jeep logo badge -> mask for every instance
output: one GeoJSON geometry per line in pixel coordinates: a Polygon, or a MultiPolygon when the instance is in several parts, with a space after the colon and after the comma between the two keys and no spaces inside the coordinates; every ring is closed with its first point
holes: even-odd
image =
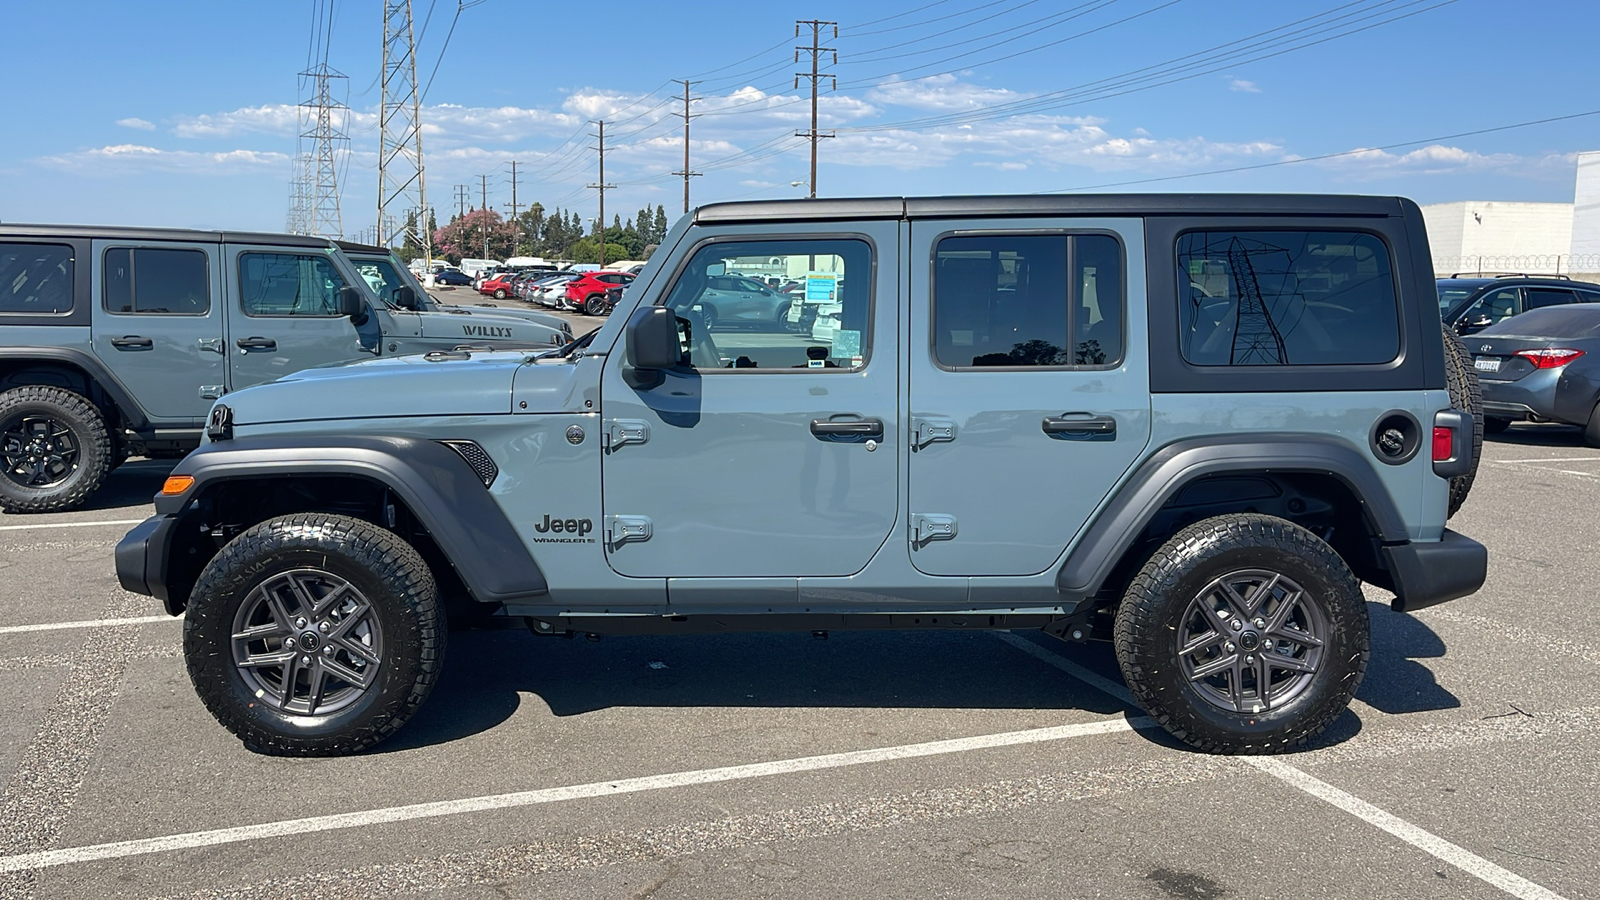
{"type": "Polygon", "coordinates": [[[581,537],[590,533],[593,528],[592,520],[586,518],[582,519],[553,519],[549,514],[545,514],[542,522],[534,525],[534,529],[540,533],[570,533],[581,537]]]}
{"type": "Polygon", "coordinates": [[[585,433],[582,427],[578,425],[571,425],[566,430],[565,435],[567,440],[574,445],[581,444],[585,438],[585,433]]]}

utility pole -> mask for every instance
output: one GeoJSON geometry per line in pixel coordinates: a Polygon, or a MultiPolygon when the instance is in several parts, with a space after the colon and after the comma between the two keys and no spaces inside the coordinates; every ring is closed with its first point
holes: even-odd
{"type": "Polygon", "coordinates": [[[599,265],[604,269],[605,261],[605,245],[604,198],[606,189],[615,189],[616,185],[605,182],[604,162],[605,147],[604,140],[604,120],[596,122],[598,126],[598,136],[599,181],[586,187],[598,190],[599,202],[599,217],[597,227],[597,233],[599,248],[599,265]]]}
{"type": "Polygon", "coordinates": [[[686,215],[690,209],[690,178],[702,174],[690,170],[690,145],[689,141],[690,119],[697,117],[690,114],[690,106],[693,99],[690,95],[690,87],[693,82],[685,79],[674,80],[684,85],[683,110],[681,114],[684,121],[683,160],[683,167],[681,171],[672,173],[683,177],[683,211],[686,215]]]}
{"type": "Polygon", "coordinates": [[[384,0],[384,34],[381,71],[382,93],[380,108],[380,151],[378,159],[378,244],[386,247],[395,235],[389,207],[414,208],[420,212],[410,237],[422,252],[425,261],[431,264],[431,235],[420,211],[427,208],[420,114],[420,91],[416,75],[416,59],[411,0],[384,0]]]}
{"type": "MultiPolygon", "coordinates": [[[[480,207],[486,214],[488,210],[487,201],[487,175],[480,175],[481,182],[480,207]]],[[[487,247],[488,237],[488,216],[481,217],[483,221],[482,232],[482,237],[483,259],[489,259],[487,247]]]]}
{"type": "Polygon", "coordinates": [[[814,199],[817,194],[816,182],[817,176],[818,140],[835,137],[833,131],[823,135],[818,129],[818,100],[820,79],[824,77],[831,79],[831,89],[837,90],[836,76],[820,73],[820,58],[823,53],[831,53],[833,64],[837,66],[837,52],[832,48],[820,47],[820,36],[823,26],[832,26],[834,39],[838,38],[837,23],[818,20],[801,20],[796,22],[796,37],[800,37],[802,26],[809,26],[814,35],[810,46],[796,47],[795,62],[799,62],[801,52],[808,52],[811,56],[811,71],[796,73],[794,84],[797,90],[801,78],[809,78],[811,85],[811,126],[808,132],[796,131],[796,136],[808,138],[811,146],[809,196],[814,199]]]}
{"type": "Polygon", "coordinates": [[[511,191],[511,221],[514,231],[513,255],[515,255],[517,248],[520,244],[521,230],[518,215],[519,206],[517,198],[518,186],[517,168],[518,163],[515,159],[509,162],[511,169],[511,177],[510,181],[511,191]]]}

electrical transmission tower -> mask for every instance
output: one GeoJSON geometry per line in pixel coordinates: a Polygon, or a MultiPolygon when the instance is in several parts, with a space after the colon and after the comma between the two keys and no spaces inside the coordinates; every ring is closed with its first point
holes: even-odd
{"type": "Polygon", "coordinates": [[[690,179],[703,173],[691,171],[690,166],[690,120],[699,116],[690,114],[690,106],[694,99],[690,95],[690,88],[693,82],[686,79],[674,80],[684,85],[683,110],[680,114],[684,121],[683,156],[683,167],[681,171],[670,173],[683,178],[683,211],[686,215],[690,209],[690,179]]]}
{"type": "Polygon", "coordinates": [[[1280,366],[1288,361],[1284,341],[1263,299],[1256,273],[1248,252],[1238,238],[1233,238],[1229,245],[1228,260],[1239,295],[1234,336],[1230,359],[1230,364],[1241,365],[1263,364],[1280,366]]]}
{"type": "Polygon", "coordinates": [[[464,184],[456,184],[454,187],[455,197],[457,208],[457,218],[465,217],[467,208],[467,199],[469,186],[464,184]]]}
{"type": "Polygon", "coordinates": [[[382,58],[382,96],[380,108],[380,151],[378,159],[378,220],[380,227],[378,244],[388,246],[395,236],[388,208],[419,210],[414,222],[415,234],[408,235],[431,263],[431,243],[426,214],[425,177],[420,116],[420,89],[417,81],[411,0],[384,0],[384,36],[382,58]]]}
{"type": "Polygon", "coordinates": [[[598,126],[598,136],[599,181],[586,186],[591,189],[597,189],[599,198],[599,217],[596,230],[599,247],[599,265],[604,269],[605,261],[605,229],[604,214],[605,206],[604,199],[606,190],[615,189],[616,185],[606,183],[604,167],[605,144],[604,139],[604,120],[596,122],[598,126]]]}
{"type": "Polygon", "coordinates": [[[299,105],[303,130],[300,136],[313,142],[308,188],[310,196],[306,217],[307,233],[336,238],[344,236],[339,200],[337,155],[341,145],[348,142],[348,136],[341,128],[346,113],[339,112],[341,123],[336,127],[334,120],[336,112],[349,110],[345,104],[334,99],[333,82],[347,80],[346,76],[322,62],[300,74],[303,86],[309,86],[311,95],[299,105]]]}
{"type": "Polygon", "coordinates": [[[820,60],[823,53],[832,54],[833,65],[837,66],[837,53],[834,49],[820,46],[820,36],[823,26],[832,26],[834,39],[838,38],[837,23],[818,20],[801,20],[796,22],[796,37],[800,36],[802,27],[809,26],[813,33],[811,45],[798,47],[795,51],[795,62],[799,62],[801,52],[809,53],[811,58],[811,71],[796,73],[794,84],[797,90],[801,78],[810,79],[811,91],[811,126],[808,132],[796,131],[796,136],[810,139],[810,176],[808,184],[809,198],[817,197],[817,173],[818,143],[820,139],[836,137],[832,130],[825,134],[818,131],[818,101],[820,78],[830,78],[831,89],[837,90],[836,75],[820,73],[820,60]]]}

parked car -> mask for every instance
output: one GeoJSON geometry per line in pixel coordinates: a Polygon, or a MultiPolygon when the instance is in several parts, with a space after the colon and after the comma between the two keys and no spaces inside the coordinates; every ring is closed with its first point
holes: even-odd
{"type": "Polygon", "coordinates": [[[1571,304],[1535,309],[1483,329],[1474,336],[1469,346],[1482,388],[1486,433],[1503,432],[1515,421],[1554,422],[1582,427],[1587,445],[1600,448],[1600,304],[1571,304]]]}
{"type": "Polygon", "coordinates": [[[479,293],[492,296],[496,299],[504,299],[512,294],[514,273],[507,273],[498,273],[481,282],[478,286],[479,293]]]}
{"type": "Polygon", "coordinates": [[[565,272],[550,276],[535,283],[529,290],[528,300],[551,308],[566,309],[565,293],[566,285],[577,278],[581,277],[580,273],[565,272]]]}
{"type": "Polygon", "coordinates": [[[565,290],[565,299],[570,306],[588,315],[598,315],[607,311],[605,296],[608,289],[615,287],[624,287],[632,283],[635,276],[629,273],[607,270],[583,274],[567,283],[565,290]]]}
{"type": "Polygon", "coordinates": [[[1437,318],[1420,209],[1403,198],[1190,194],[881,198],[713,204],[682,218],[661,243],[662,264],[620,298],[622,318],[547,356],[473,352],[305,371],[225,398],[211,409],[207,444],[175,467],[147,519],[115,551],[119,583],[181,615],[189,679],[213,716],[255,752],[302,756],[356,753],[394,734],[425,700],[444,666],[446,607],[523,619],[534,635],[675,634],[844,629],[1035,629],[1066,640],[1109,639],[1131,694],[1175,738],[1208,753],[1281,753],[1304,745],[1345,713],[1374,651],[1362,581],[1392,593],[1402,614],[1471,594],[1486,581],[1487,549],[1445,526],[1474,474],[1477,409],[1469,358],[1437,318]],[[832,345],[798,332],[707,331],[692,314],[726,268],[810,264],[848,275],[832,345]],[[1192,278],[1221,311],[1187,303],[1192,278]]]}
{"type": "Polygon", "coordinates": [[[1504,275],[1487,277],[1462,277],[1457,275],[1437,280],[1441,314],[1444,322],[1462,336],[1474,334],[1490,326],[1530,310],[1557,305],[1600,302],[1600,285],[1572,280],[1563,276],[1504,275]]]}
{"type": "Polygon", "coordinates": [[[460,286],[471,286],[473,279],[468,275],[457,268],[447,268],[435,274],[435,281],[437,285],[460,286]]]}
{"type": "Polygon", "coordinates": [[[725,328],[737,325],[775,330],[787,330],[791,311],[797,295],[783,293],[749,277],[736,275],[712,276],[701,298],[698,311],[708,328],[725,328]]]}

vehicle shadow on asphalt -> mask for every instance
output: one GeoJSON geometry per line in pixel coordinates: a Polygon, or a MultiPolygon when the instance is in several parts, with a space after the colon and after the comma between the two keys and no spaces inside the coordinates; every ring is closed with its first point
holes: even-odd
{"type": "Polygon", "coordinates": [[[1457,697],[1438,683],[1433,672],[1418,660],[1444,657],[1447,651],[1445,643],[1428,625],[1412,616],[1391,611],[1387,604],[1368,602],[1368,609],[1371,622],[1371,651],[1366,675],[1356,695],[1357,699],[1385,713],[1400,714],[1458,708],[1463,704],[1457,697]]]}
{"type": "Polygon", "coordinates": [[[154,495],[160,490],[165,479],[179,461],[168,459],[160,460],[139,458],[128,461],[109,474],[102,487],[90,497],[88,501],[75,509],[93,511],[152,504],[154,495]]]}
{"type": "Polygon", "coordinates": [[[1485,441],[1502,444],[1541,447],[1570,447],[1580,449],[1591,449],[1584,443],[1582,428],[1556,424],[1537,424],[1523,423],[1513,425],[1502,433],[1485,435],[1485,441]]]}
{"type": "MultiPolygon", "coordinates": [[[[452,632],[442,675],[430,698],[404,730],[371,752],[393,752],[455,741],[495,727],[515,714],[524,691],[542,700],[556,717],[568,717],[616,707],[966,710],[1080,710],[1104,716],[1126,711],[1122,704],[1064,672],[1057,671],[981,632],[835,632],[825,642],[804,634],[741,634],[656,637],[607,637],[598,643],[495,630],[452,632]]],[[[1108,645],[1061,645],[1065,655],[1087,668],[1116,668],[1108,645]]],[[[1148,736],[1166,744],[1162,733],[1148,736]]]]}

